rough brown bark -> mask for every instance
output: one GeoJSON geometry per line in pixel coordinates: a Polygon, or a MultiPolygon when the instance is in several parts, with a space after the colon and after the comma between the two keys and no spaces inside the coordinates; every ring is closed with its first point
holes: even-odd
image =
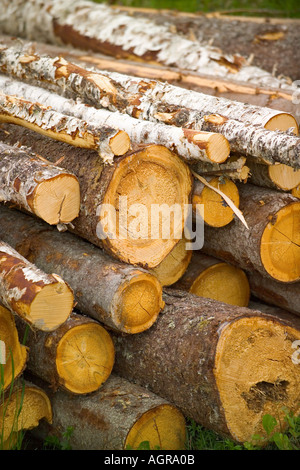
{"type": "Polygon", "coordinates": [[[298,408],[299,390],[296,380],[291,378],[294,373],[299,377],[299,369],[289,358],[293,351],[291,344],[300,335],[298,318],[291,315],[281,316],[264,314],[246,308],[229,306],[223,303],[201,298],[186,292],[167,289],[164,295],[166,306],[155,325],[146,332],[130,337],[115,337],[116,359],[115,372],[131,381],[147,387],[155,393],[171,401],[188,417],[207,428],[240,441],[250,440],[253,434],[263,434],[261,419],[266,412],[277,414],[283,405],[298,408]],[[278,400],[270,393],[265,393],[263,400],[259,399],[259,391],[265,382],[269,384],[271,389],[278,384],[279,388],[285,388],[287,382],[294,396],[289,398],[289,392],[283,394],[282,398],[278,400]],[[273,342],[277,334],[282,340],[276,346],[273,342]],[[282,360],[287,351],[286,360],[282,360]]]}
{"type": "Polygon", "coordinates": [[[108,332],[96,321],[73,311],[67,321],[53,332],[44,332],[33,329],[28,329],[26,323],[19,318],[15,320],[20,338],[24,338],[26,346],[29,350],[28,360],[26,365],[26,369],[50,384],[53,390],[60,388],[74,394],[87,394],[95,391],[107,380],[111,373],[114,361],[114,348],[112,340],[108,332]]]}
{"type": "Polygon", "coordinates": [[[291,284],[285,284],[268,279],[256,272],[248,272],[247,275],[250,285],[252,295],[257,299],[268,304],[276,306],[300,316],[300,284],[299,282],[291,284]]]}
{"type": "MultiPolygon", "coordinates": [[[[64,143],[58,142],[18,126],[3,124],[0,130],[1,139],[7,143],[13,144],[17,142],[30,148],[35,152],[74,173],[78,178],[81,190],[81,205],[79,215],[68,228],[97,246],[103,247],[110,255],[125,262],[151,268],[159,264],[177,243],[176,232],[166,241],[159,237],[153,240],[150,236],[145,241],[128,236],[125,240],[111,237],[106,233],[107,237],[100,237],[102,226],[99,211],[103,204],[110,204],[118,210],[119,197],[126,196],[128,200],[128,205],[137,203],[144,204],[148,209],[150,204],[179,204],[184,214],[184,206],[190,202],[192,186],[192,179],[189,168],[177,155],[160,145],[150,145],[137,147],[130,153],[114,161],[113,165],[103,165],[99,160],[97,152],[72,147],[64,143]],[[152,178],[156,178],[156,184],[154,188],[152,178]]],[[[182,232],[185,219],[180,222],[182,226],[182,232]]]]}
{"type": "Polygon", "coordinates": [[[143,441],[147,442],[152,450],[157,446],[162,450],[183,450],[185,442],[185,421],[183,416],[177,408],[165,400],[145,389],[124,379],[112,374],[99,390],[89,396],[70,396],[62,391],[54,393],[44,387],[49,395],[53,411],[53,419],[51,424],[41,423],[39,427],[33,430],[33,435],[43,440],[50,435],[54,435],[61,439],[63,430],[72,424],[73,431],[69,441],[72,450],[126,450],[127,448],[136,450],[143,441]]]}
{"type": "Polygon", "coordinates": [[[29,216],[2,206],[0,212],[1,223],[0,228],[0,238],[7,240],[22,254],[47,272],[56,271],[66,278],[73,290],[77,308],[83,313],[118,331],[129,333],[137,333],[152,325],[163,305],[161,297],[161,287],[156,278],[145,270],[121,263],[110,258],[105,252],[94,246],[67,232],[61,233],[49,226],[29,216]]]}
{"type": "Polygon", "coordinates": [[[79,211],[80,193],[80,188],[77,178],[71,173],[56,166],[32,153],[29,153],[15,146],[9,146],[0,142],[0,200],[4,202],[8,202],[12,203],[52,224],[68,223],[78,216],[79,211]]]}
{"type": "Polygon", "coordinates": [[[279,190],[289,191],[297,186],[300,182],[300,170],[296,170],[288,166],[283,164],[275,165],[267,165],[261,164],[257,162],[250,158],[247,158],[247,165],[250,170],[250,176],[249,181],[253,184],[260,186],[269,188],[279,190]]]}
{"type": "Polygon", "coordinates": [[[250,184],[238,184],[240,199],[240,208],[247,222],[249,230],[237,220],[227,226],[216,229],[206,225],[204,229],[204,241],[203,252],[207,254],[226,261],[248,271],[259,271],[263,276],[284,282],[299,281],[299,230],[299,200],[289,194],[258,187],[250,184]]]}
{"type": "MultiPolygon", "coordinates": [[[[0,241],[0,299],[2,304],[31,324],[40,330],[50,331],[56,328],[66,321],[72,311],[74,299],[72,290],[66,282],[57,274],[46,273],[33,264],[26,259],[17,251],[4,241],[0,241]]],[[[13,230],[13,226],[9,229],[3,225],[2,230],[13,230]]]]}

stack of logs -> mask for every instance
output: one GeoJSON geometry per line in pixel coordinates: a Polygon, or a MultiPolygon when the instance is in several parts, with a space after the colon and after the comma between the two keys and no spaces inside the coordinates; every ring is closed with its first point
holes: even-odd
{"type": "Polygon", "coordinates": [[[1,36],[0,59],[0,326],[1,390],[4,396],[1,446],[8,449],[16,440],[19,429],[31,429],[41,439],[50,433],[61,436],[68,426],[74,427],[70,442],[73,449],[135,449],[146,440],[152,449],[185,449],[187,418],[238,442],[250,441],[254,434],[264,435],[261,418],[268,413],[283,421],[284,408],[299,414],[300,398],[300,360],[297,349],[300,339],[300,140],[297,121],[291,112],[242,102],[246,90],[288,101],[293,91],[286,79],[279,79],[235,56],[227,56],[146,17],[79,0],[0,0],[0,28],[1,36]],[[217,82],[241,94],[239,102],[200,92],[200,83],[212,84],[217,82]],[[158,214],[162,206],[180,208],[180,217],[168,221],[169,237],[163,231],[166,225],[164,217],[147,218],[154,205],[158,214]],[[191,220],[196,225],[202,221],[203,244],[193,250],[191,220]],[[201,63],[206,74],[201,77],[201,63]]]}

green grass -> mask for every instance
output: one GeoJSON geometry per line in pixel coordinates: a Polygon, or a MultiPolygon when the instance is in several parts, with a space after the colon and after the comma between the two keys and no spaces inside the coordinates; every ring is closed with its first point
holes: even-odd
{"type": "Polygon", "coordinates": [[[106,3],[110,4],[159,9],[167,9],[190,12],[209,12],[224,11],[228,14],[234,14],[247,16],[261,16],[272,17],[295,18],[300,18],[300,7],[299,0],[257,0],[253,1],[247,0],[229,0],[225,1],[217,0],[192,0],[188,1],[182,0],[112,0],[105,2],[102,0],[93,0],[99,3],[106,3]]]}

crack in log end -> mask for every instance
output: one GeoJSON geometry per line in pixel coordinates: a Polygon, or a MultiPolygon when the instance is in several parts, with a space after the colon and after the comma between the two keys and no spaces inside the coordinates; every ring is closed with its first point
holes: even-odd
{"type": "Polygon", "coordinates": [[[274,383],[263,381],[259,382],[250,388],[249,392],[244,392],[240,395],[245,401],[249,409],[256,412],[261,412],[264,408],[266,401],[277,402],[285,402],[288,398],[287,388],[289,384],[289,382],[285,380],[279,380],[274,383]]]}

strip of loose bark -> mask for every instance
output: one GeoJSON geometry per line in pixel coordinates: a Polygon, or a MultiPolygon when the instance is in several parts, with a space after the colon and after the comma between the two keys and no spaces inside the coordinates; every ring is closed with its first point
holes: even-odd
{"type": "Polygon", "coordinates": [[[203,251],[207,254],[226,261],[247,271],[259,271],[263,276],[283,282],[297,282],[300,278],[300,242],[299,238],[300,214],[300,207],[299,200],[290,194],[259,187],[249,184],[238,184],[240,199],[240,208],[249,226],[248,231],[238,220],[226,226],[215,229],[206,225],[204,229],[204,242],[203,251]]]}
{"type": "Polygon", "coordinates": [[[10,146],[0,142],[0,200],[4,202],[10,202],[39,217],[52,225],[56,225],[62,223],[69,223],[78,216],[80,207],[80,189],[78,179],[71,173],[56,166],[32,153],[25,152],[28,149],[20,149],[15,146],[10,146]]]}
{"type": "Polygon", "coordinates": [[[284,78],[276,78],[271,74],[262,69],[247,64],[246,59],[238,55],[223,55],[217,48],[187,39],[169,30],[168,26],[156,24],[148,18],[136,18],[105,5],[95,4],[78,0],[66,0],[62,1],[52,0],[45,5],[37,0],[30,0],[30,15],[28,15],[28,4],[23,0],[5,0],[0,11],[0,28],[3,33],[40,41],[57,44],[65,43],[81,49],[88,49],[114,56],[170,65],[174,65],[184,70],[201,71],[212,75],[224,77],[233,77],[237,80],[247,81],[259,85],[275,85],[279,88],[293,88],[292,84],[284,78]]]}
{"type": "Polygon", "coordinates": [[[164,296],[166,306],[153,328],[133,337],[115,337],[116,357],[115,372],[127,379],[146,387],[175,404],[185,416],[210,429],[241,442],[249,441],[254,434],[265,435],[262,425],[262,417],[267,413],[279,417],[283,416],[283,407],[299,412],[299,366],[292,363],[291,356],[294,351],[292,343],[300,337],[300,325],[298,317],[291,315],[281,316],[265,314],[242,307],[234,307],[209,299],[204,299],[186,292],[166,289],[164,296]]]}
{"type": "Polygon", "coordinates": [[[149,145],[137,147],[123,157],[117,157],[112,165],[102,165],[97,152],[78,148],[51,139],[19,126],[3,124],[0,130],[1,140],[12,145],[17,143],[29,147],[36,153],[73,173],[79,180],[81,191],[81,203],[79,216],[72,222],[73,228],[69,225],[67,227],[81,237],[98,246],[102,247],[112,256],[124,262],[149,268],[156,267],[175,246],[181,237],[186,220],[186,208],[190,201],[193,181],[189,167],[177,155],[161,145],[149,145]],[[169,229],[168,237],[164,237],[159,223],[149,221],[152,204],[163,205],[180,208],[182,216],[178,217],[176,228],[172,222],[164,228],[169,229]],[[144,230],[140,236],[134,225],[132,229],[137,231],[132,236],[130,230],[136,219],[132,211],[136,207],[144,209],[145,217],[140,221],[144,230]],[[115,225],[115,233],[110,234],[106,227],[105,212],[103,216],[101,210],[106,208],[112,209],[112,233],[115,225]],[[157,233],[152,236],[152,227],[157,233]],[[119,210],[119,203],[123,212],[119,210]]]}
{"type": "Polygon", "coordinates": [[[20,338],[26,338],[26,345],[29,350],[29,355],[26,369],[49,383],[53,390],[61,388],[73,394],[86,394],[96,391],[110,376],[114,362],[114,346],[110,335],[102,325],[94,320],[78,313],[73,312],[64,324],[52,332],[46,332],[33,329],[28,329],[26,323],[20,318],[16,317],[16,324],[20,338]]]}
{"type": "Polygon", "coordinates": [[[27,365],[28,355],[27,347],[22,344],[20,340],[14,317],[10,310],[0,305],[0,343],[1,349],[0,353],[1,381],[1,396],[3,400],[3,394],[23,372],[27,365]]]}
{"type": "Polygon", "coordinates": [[[152,326],[163,306],[161,286],[156,277],[145,270],[121,263],[110,258],[105,252],[94,246],[67,232],[61,233],[53,228],[30,216],[0,205],[0,238],[6,240],[28,259],[46,272],[56,272],[64,278],[69,283],[73,290],[77,308],[83,313],[118,331],[129,333],[138,333],[152,326]]]}
{"type": "Polygon", "coordinates": [[[232,305],[247,307],[249,303],[250,295],[250,289],[247,277],[243,270],[213,257],[205,255],[200,251],[194,251],[192,258],[184,274],[174,286],[175,289],[182,289],[199,296],[209,298],[232,305]]]}
{"type": "Polygon", "coordinates": [[[73,431],[69,440],[72,450],[137,450],[142,443],[148,443],[151,450],[157,449],[166,450],[184,450],[185,446],[186,432],[185,418],[179,410],[172,404],[151,392],[118,376],[112,374],[99,390],[89,396],[78,395],[71,398],[63,391],[58,391],[54,393],[45,385],[39,382],[50,398],[53,414],[52,424],[42,423],[32,431],[34,436],[44,441],[47,436],[52,435],[62,439],[62,431],[72,424],[73,431]]]}
{"type": "Polygon", "coordinates": [[[111,112],[104,109],[98,109],[73,100],[67,99],[61,96],[43,89],[26,84],[20,81],[12,80],[2,76],[0,82],[2,91],[13,96],[23,97],[31,102],[38,102],[50,107],[57,112],[64,115],[73,116],[77,119],[82,120],[95,128],[102,126],[105,128],[117,128],[128,135],[132,143],[137,144],[157,143],[165,146],[172,151],[176,151],[187,163],[195,163],[201,161],[211,163],[219,164],[227,160],[230,151],[229,144],[225,137],[217,133],[203,132],[190,129],[178,128],[148,121],[135,119],[126,114],[119,113],[118,111],[111,112]]]}
{"type": "Polygon", "coordinates": [[[47,331],[55,329],[67,320],[73,308],[74,299],[72,290],[66,282],[57,274],[47,274],[26,259],[17,251],[4,241],[0,241],[0,299],[2,304],[34,326],[39,329],[47,331]]]}
{"type": "Polygon", "coordinates": [[[271,165],[277,162],[299,167],[299,138],[279,132],[268,132],[277,129],[285,130],[293,128],[296,134],[299,128],[294,117],[290,114],[215,97],[174,86],[166,83],[108,72],[98,73],[81,68],[62,58],[33,55],[28,57],[25,50],[5,49],[1,52],[0,61],[4,66],[5,73],[23,80],[30,80],[42,87],[46,87],[72,98],[80,97],[83,101],[96,107],[104,107],[112,111],[120,111],[142,120],[149,120],[205,132],[221,133],[229,142],[231,151],[256,157],[271,165]]]}
{"type": "Polygon", "coordinates": [[[1,93],[0,96],[0,122],[6,122],[20,125],[57,140],[79,147],[97,150],[98,154],[105,163],[112,163],[115,155],[123,155],[130,149],[130,140],[128,136],[125,132],[109,127],[96,127],[91,124],[76,118],[67,116],[48,108],[36,102],[29,101],[18,97],[1,93]]]}

